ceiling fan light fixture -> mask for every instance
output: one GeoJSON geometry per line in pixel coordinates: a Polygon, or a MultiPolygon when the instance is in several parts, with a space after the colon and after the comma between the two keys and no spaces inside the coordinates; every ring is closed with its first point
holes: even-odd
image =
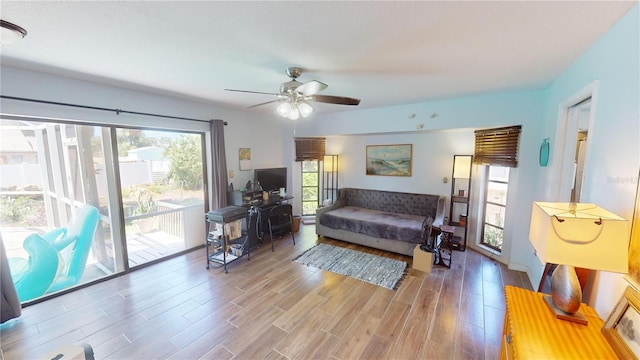
{"type": "Polygon", "coordinates": [[[296,80],[302,73],[303,68],[291,67],[287,69],[287,74],[291,80],[281,84],[279,93],[270,93],[258,91],[254,91],[233,89],[224,89],[228,91],[276,96],[277,99],[247,107],[252,108],[263,105],[277,103],[277,113],[281,116],[294,120],[298,119],[301,116],[305,118],[316,110],[308,102],[316,102],[332,104],[358,106],[361,100],[359,99],[340,96],[324,95],[317,95],[329,86],[317,80],[308,81],[303,83],[296,80]]]}
{"type": "Polygon", "coordinates": [[[309,103],[305,102],[301,102],[298,106],[298,110],[299,110],[301,116],[304,118],[308,117],[314,110],[314,109],[309,103]]]}
{"type": "Polygon", "coordinates": [[[282,102],[277,108],[277,113],[284,117],[288,117],[292,109],[292,107],[290,103],[286,101],[284,102],[282,102]]]}
{"type": "Polygon", "coordinates": [[[27,31],[21,27],[12,23],[0,19],[0,44],[10,44],[18,41],[23,38],[27,35],[27,31]]]}
{"type": "Polygon", "coordinates": [[[299,119],[300,115],[300,113],[297,107],[293,106],[292,106],[288,116],[288,118],[292,120],[296,120],[299,119]]]}

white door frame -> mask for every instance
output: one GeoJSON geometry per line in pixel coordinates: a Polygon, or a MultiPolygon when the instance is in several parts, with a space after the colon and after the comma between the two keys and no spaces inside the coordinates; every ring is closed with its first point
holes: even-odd
{"type": "MultiPolygon", "coordinates": [[[[560,103],[558,107],[558,116],[551,172],[551,186],[548,187],[548,193],[546,197],[551,201],[566,202],[570,201],[571,191],[574,179],[574,169],[575,149],[579,127],[578,116],[571,116],[571,108],[585,100],[591,98],[589,121],[589,130],[593,129],[594,118],[597,101],[597,97],[598,81],[596,80],[591,83],[560,103]]],[[[586,200],[584,194],[588,194],[590,188],[589,177],[583,177],[582,190],[582,201],[586,200]]],[[[587,140],[585,156],[584,173],[588,173],[590,153],[589,140],[587,140]]]]}

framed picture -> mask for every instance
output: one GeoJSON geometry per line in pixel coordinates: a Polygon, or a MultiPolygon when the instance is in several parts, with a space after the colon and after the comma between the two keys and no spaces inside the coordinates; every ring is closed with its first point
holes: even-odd
{"type": "Polygon", "coordinates": [[[621,359],[637,359],[640,355],[640,296],[637,291],[629,285],[624,292],[623,296],[608,317],[602,329],[603,335],[614,350],[621,359]]]}
{"type": "Polygon", "coordinates": [[[239,148],[239,169],[242,170],[250,170],[251,168],[251,149],[249,148],[239,148]]]}
{"type": "Polygon", "coordinates": [[[399,144],[395,145],[366,145],[366,175],[401,176],[411,176],[412,166],[412,144],[399,144]]]}
{"type": "Polygon", "coordinates": [[[631,224],[631,232],[629,252],[629,270],[628,277],[633,286],[640,289],[640,181],[639,179],[636,191],[636,197],[633,218],[631,224]]]}

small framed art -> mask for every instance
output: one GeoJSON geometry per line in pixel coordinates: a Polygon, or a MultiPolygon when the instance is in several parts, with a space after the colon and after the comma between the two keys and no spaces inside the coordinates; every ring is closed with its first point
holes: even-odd
{"type": "Polygon", "coordinates": [[[612,311],[606,321],[602,329],[602,333],[608,342],[621,359],[638,359],[640,352],[640,296],[636,290],[630,286],[628,286],[619,302],[612,311]]]}
{"type": "Polygon", "coordinates": [[[239,148],[239,169],[242,170],[250,170],[251,168],[251,149],[249,148],[239,148]]]}

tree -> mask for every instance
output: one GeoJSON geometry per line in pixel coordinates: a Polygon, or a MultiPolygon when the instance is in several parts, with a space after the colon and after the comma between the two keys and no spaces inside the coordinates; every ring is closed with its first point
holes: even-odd
{"type": "Polygon", "coordinates": [[[120,156],[126,156],[128,151],[129,150],[154,145],[153,139],[147,137],[143,130],[137,129],[119,129],[117,137],[118,137],[118,152],[120,156]]]}
{"type": "Polygon", "coordinates": [[[196,135],[182,135],[173,140],[171,144],[165,149],[165,155],[170,159],[171,163],[169,172],[167,176],[170,181],[185,189],[193,190],[202,188],[202,157],[200,137],[196,135]]]}

